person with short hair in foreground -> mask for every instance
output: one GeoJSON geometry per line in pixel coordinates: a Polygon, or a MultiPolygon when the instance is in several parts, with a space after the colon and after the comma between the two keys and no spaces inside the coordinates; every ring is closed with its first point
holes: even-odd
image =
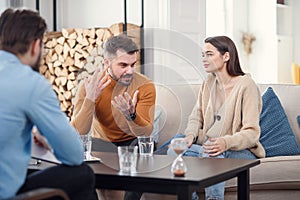
{"type": "Polygon", "coordinates": [[[0,19],[0,103],[0,155],[1,159],[0,166],[0,199],[12,198],[17,194],[40,188],[56,188],[61,189],[66,192],[70,199],[83,200],[91,200],[98,199],[95,189],[95,177],[91,168],[83,162],[84,155],[82,142],[74,127],[70,123],[65,113],[61,111],[57,97],[52,88],[48,80],[38,72],[44,45],[43,42],[43,37],[47,27],[44,19],[40,17],[38,13],[27,9],[20,9],[14,10],[9,8],[2,13],[0,19]],[[62,164],[36,172],[34,172],[27,176],[27,170],[29,162],[31,158],[31,146],[33,142],[32,129],[35,125],[43,137],[45,137],[52,148],[54,154],[62,164]]]}

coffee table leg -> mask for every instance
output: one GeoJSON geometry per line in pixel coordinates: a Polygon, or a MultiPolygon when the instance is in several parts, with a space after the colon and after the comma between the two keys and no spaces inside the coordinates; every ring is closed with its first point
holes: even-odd
{"type": "Polygon", "coordinates": [[[238,200],[249,200],[250,193],[249,178],[249,169],[244,171],[240,173],[239,172],[238,179],[238,200]]]}
{"type": "Polygon", "coordinates": [[[182,187],[178,188],[179,193],[176,195],[178,195],[177,198],[179,200],[192,200],[192,192],[193,192],[190,187],[186,186],[180,186],[182,187]]]}

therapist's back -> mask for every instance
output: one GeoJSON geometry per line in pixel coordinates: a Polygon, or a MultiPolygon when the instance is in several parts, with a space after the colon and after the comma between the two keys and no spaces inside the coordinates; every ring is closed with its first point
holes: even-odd
{"type": "Polygon", "coordinates": [[[94,176],[92,171],[87,165],[83,163],[83,148],[79,137],[76,131],[70,124],[68,119],[65,114],[61,111],[57,97],[50,84],[43,76],[38,73],[41,57],[43,53],[43,37],[46,30],[46,24],[36,11],[24,10],[17,10],[7,9],[1,14],[0,21],[0,136],[0,199],[9,198],[19,193],[42,187],[60,188],[67,192],[71,199],[97,199],[94,187],[94,176]],[[31,175],[26,178],[27,168],[31,154],[32,135],[31,131],[34,124],[45,138],[46,137],[53,150],[55,155],[62,164],[31,175]]]}

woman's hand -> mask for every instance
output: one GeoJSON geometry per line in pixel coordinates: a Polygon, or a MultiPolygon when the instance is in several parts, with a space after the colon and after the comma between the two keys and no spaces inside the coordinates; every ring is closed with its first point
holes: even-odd
{"type": "Polygon", "coordinates": [[[187,144],[188,148],[191,148],[189,147],[193,144],[194,138],[195,137],[191,134],[188,135],[184,138],[187,144]]]}
{"type": "Polygon", "coordinates": [[[204,153],[208,153],[211,157],[217,156],[226,151],[226,143],[224,138],[220,137],[218,138],[209,138],[208,141],[203,144],[204,153]]]}

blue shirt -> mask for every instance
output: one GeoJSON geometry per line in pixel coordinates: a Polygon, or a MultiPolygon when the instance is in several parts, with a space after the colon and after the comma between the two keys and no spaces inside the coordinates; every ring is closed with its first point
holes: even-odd
{"type": "Polygon", "coordinates": [[[44,135],[53,149],[55,155],[63,164],[70,165],[80,165],[83,161],[83,147],[79,136],[74,128],[70,123],[65,113],[62,112],[59,106],[59,102],[56,95],[52,89],[51,85],[47,79],[39,73],[32,70],[32,68],[21,63],[19,59],[13,54],[0,50],[0,199],[7,198],[14,196],[23,183],[26,177],[27,168],[31,155],[31,146],[32,140],[31,131],[34,124],[37,127],[42,135],[44,135]]]}

